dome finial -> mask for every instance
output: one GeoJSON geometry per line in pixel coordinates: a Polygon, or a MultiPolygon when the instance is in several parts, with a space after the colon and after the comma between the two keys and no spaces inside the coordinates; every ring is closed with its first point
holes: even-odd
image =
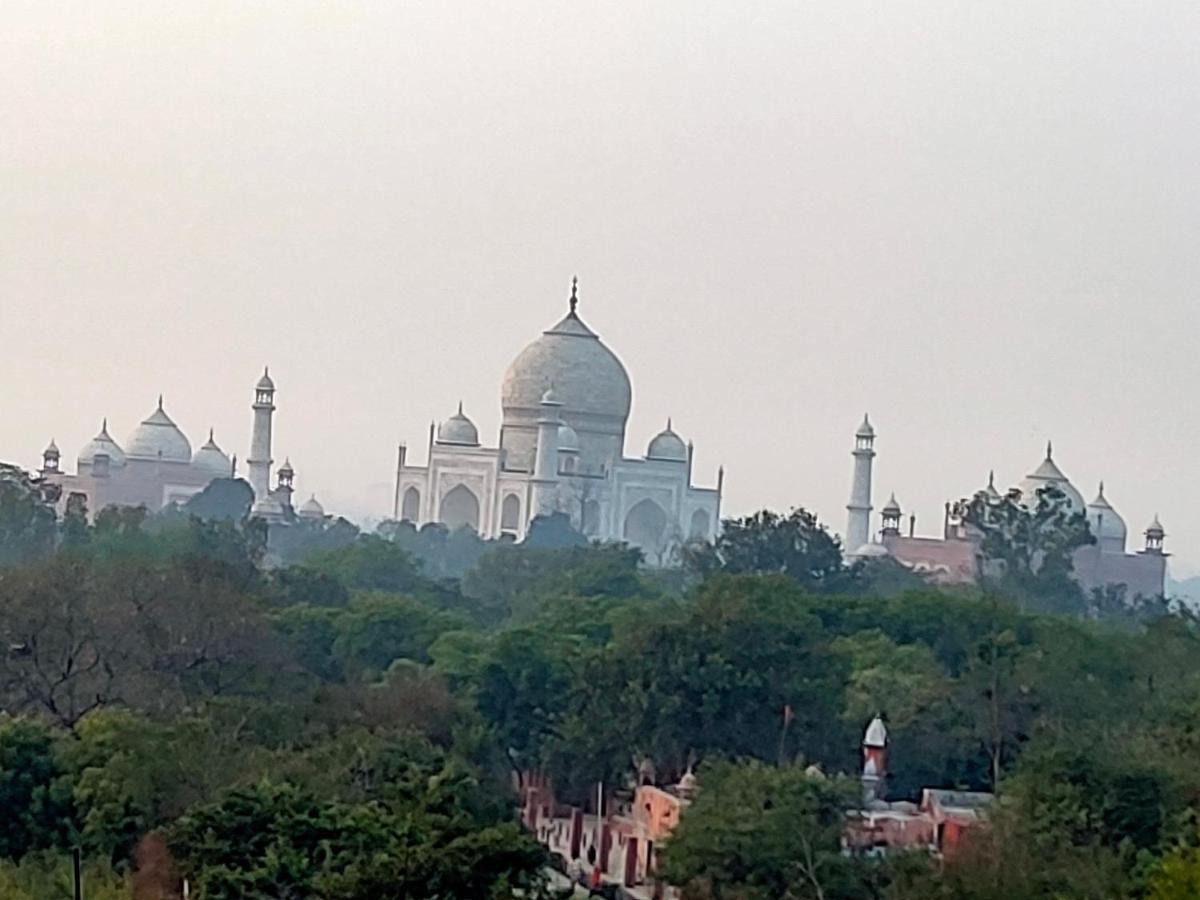
{"type": "Polygon", "coordinates": [[[989,474],[988,487],[994,489],[995,485],[994,484],[994,468],[993,470],[989,470],[989,474]]]}
{"type": "Polygon", "coordinates": [[[158,410],[163,410],[163,395],[161,392],[158,396],[158,407],[157,405],[158,410]]]}
{"type": "Polygon", "coordinates": [[[672,418],[668,415],[666,426],[666,431],[673,431],[672,424],[672,418]]]}
{"type": "Polygon", "coordinates": [[[1052,460],[1052,441],[1048,440],[1046,450],[1046,460],[1052,460]]]}
{"type": "Polygon", "coordinates": [[[577,289],[578,280],[577,276],[572,278],[571,296],[569,301],[570,309],[570,313],[574,316],[578,304],[577,289]]]}
{"type": "Polygon", "coordinates": [[[463,416],[463,401],[460,399],[458,402],[458,406],[457,413],[459,416],[463,416]]]}

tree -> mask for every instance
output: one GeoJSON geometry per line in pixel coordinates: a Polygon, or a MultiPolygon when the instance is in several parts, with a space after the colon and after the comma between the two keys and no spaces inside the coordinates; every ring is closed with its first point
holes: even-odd
{"type": "Polygon", "coordinates": [[[45,557],[53,551],[56,542],[57,522],[55,503],[58,498],[58,489],[54,486],[32,477],[16,466],[0,462],[0,565],[45,557]]]}
{"type": "Polygon", "coordinates": [[[54,736],[47,727],[31,720],[0,718],[0,807],[4,812],[0,819],[0,858],[19,860],[32,851],[67,846],[76,826],[69,779],[63,767],[54,736]]]}
{"type": "Polygon", "coordinates": [[[786,575],[806,590],[832,592],[845,591],[853,587],[859,576],[859,567],[846,568],[839,540],[807,510],[798,507],[785,517],[766,509],[748,517],[724,520],[721,534],[711,543],[689,544],[684,549],[684,563],[694,574],[705,577],[717,572],[732,574],[777,573],[786,575]]]}
{"type": "Polygon", "coordinates": [[[704,765],[699,772],[699,793],[664,848],[662,874],[669,882],[682,887],[684,900],[779,900],[783,898],[830,900],[859,896],[853,863],[840,852],[844,808],[852,802],[854,786],[807,775],[801,766],[772,767],[756,762],[716,762],[704,765]]]}
{"type": "Polygon", "coordinates": [[[1031,505],[1015,490],[997,499],[982,491],[969,500],[959,504],[964,522],[981,535],[980,550],[984,559],[984,581],[993,590],[1016,601],[1022,608],[1080,614],[1084,607],[1082,591],[1073,578],[1073,554],[1078,548],[1096,543],[1083,512],[1072,511],[1068,497],[1056,485],[1050,484],[1038,489],[1035,502],[1031,505]]]}
{"type": "Polygon", "coordinates": [[[214,479],[203,490],[189,498],[183,505],[182,510],[185,514],[203,519],[211,519],[241,522],[248,518],[254,499],[253,490],[247,482],[241,479],[232,477],[214,479]]]}

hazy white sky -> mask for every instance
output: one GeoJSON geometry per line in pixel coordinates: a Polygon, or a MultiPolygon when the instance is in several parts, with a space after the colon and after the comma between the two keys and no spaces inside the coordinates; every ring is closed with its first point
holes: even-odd
{"type": "Polygon", "coordinates": [[[866,409],[878,428],[877,507],[892,489],[925,533],[940,527],[942,501],[980,488],[990,467],[1009,485],[1038,463],[1048,437],[1063,468],[1090,500],[1099,479],[1136,536],[1160,512],[1177,574],[1200,572],[1200,483],[1197,479],[1197,289],[1200,279],[1200,5],[1193,0],[918,0],[741,0],[316,3],[111,2],[7,2],[0,31],[0,381],[0,457],[32,466],[52,435],[70,460],[107,414],[120,441],[165,393],[168,410],[197,444],[212,424],[223,447],[246,456],[251,388],[265,362],[278,382],[277,456],[291,455],[301,490],[354,515],[389,511],[396,441],[423,448],[429,419],[449,416],[460,396],[486,437],[496,437],[500,376],[520,348],[563,313],[571,275],[580,275],[582,315],[626,361],[636,390],[628,450],[638,454],[668,415],[697,448],[697,475],[707,483],[725,462],[728,513],[804,504],[843,530],[852,432],[866,409]]]}

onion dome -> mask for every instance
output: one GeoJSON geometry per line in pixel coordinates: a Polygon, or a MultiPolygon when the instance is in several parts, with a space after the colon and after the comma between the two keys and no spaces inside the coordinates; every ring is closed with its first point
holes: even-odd
{"type": "Polygon", "coordinates": [[[898,519],[902,514],[902,510],[896,498],[894,493],[892,493],[889,500],[881,510],[881,514],[885,517],[894,517],[898,519]]]}
{"type": "Polygon", "coordinates": [[[856,433],[856,437],[861,438],[874,438],[875,434],[874,427],[870,424],[868,415],[864,413],[864,418],[856,433]]]}
{"type": "Polygon", "coordinates": [[[580,444],[579,437],[575,430],[567,424],[563,423],[558,427],[558,448],[560,453],[580,453],[580,444]]]}
{"type": "Polygon", "coordinates": [[[43,452],[43,459],[58,459],[61,455],[60,451],[53,437],[43,452]]]}
{"type": "Polygon", "coordinates": [[[889,550],[881,544],[876,542],[868,542],[859,547],[853,554],[850,554],[851,557],[860,559],[875,558],[881,558],[890,556],[889,550]]]}
{"type": "Polygon", "coordinates": [[[1103,482],[1100,482],[1097,496],[1087,507],[1087,517],[1089,526],[1103,552],[1124,553],[1126,547],[1127,531],[1126,523],[1111,505],[1105,496],[1103,482]]]}
{"type": "Polygon", "coordinates": [[[1085,502],[1082,496],[1052,459],[1052,445],[1048,442],[1045,460],[1021,482],[1019,487],[1025,506],[1034,507],[1038,501],[1038,491],[1047,486],[1053,485],[1063,492],[1067,499],[1071,512],[1085,512],[1085,502]]]}
{"type": "Polygon", "coordinates": [[[556,397],[572,420],[586,419],[591,430],[622,435],[631,408],[632,388],[628,373],[618,358],[582,320],[576,311],[577,299],[573,286],[569,313],[524,349],[515,359],[504,376],[501,397],[505,423],[528,423],[537,418],[543,396],[552,383],[556,397]]]}
{"type": "Polygon", "coordinates": [[[126,458],[131,459],[158,460],[173,462],[191,463],[192,458],[191,445],[187,438],[164,411],[161,394],[156,410],[135,429],[128,439],[126,445],[126,458]]]}
{"type": "Polygon", "coordinates": [[[669,461],[686,462],[688,456],[687,447],[678,434],[673,431],[671,420],[668,418],[666,428],[652,439],[649,444],[646,455],[646,459],[669,461]]]}
{"type": "Polygon", "coordinates": [[[867,747],[882,748],[887,747],[888,735],[887,729],[880,715],[876,715],[869,724],[864,735],[863,741],[863,745],[867,747]]]}
{"type": "Polygon", "coordinates": [[[294,476],[295,473],[288,457],[278,471],[278,475],[286,477],[294,476]]]}
{"type": "Polygon", "coordinates": [[[273,391],[276,389],[273,381],[269,375],[269,369],[265,367],[263,375],[256,384],[256,390],[261,391],[273,391]]]}
{"type": "Polygon", "coordinates": [[[464,414],[461,400],[457,412],[438,427],[437,432],[437,443],[444,444],[466,446],[479,446],[479,441],[477,428],[471,420],[464,414]]]}
{"type": "Polygon", "coordinates": [[[323,518],[325,514],[323,507],[317,500],[313,494],[301,507],[298,514],[303,518],[310,519],[316,519],[323,518]]]}
{"type": "Polygon", "coordinates": [[[1157,514],[1155,514],[1154,518],[1146,530],[1145,536],[1149,538],[1157,538],[1160,540],[1165,537],[1165,532],[1157,514]]]}
{"type": "Polygon", "coordinates": [[[107,431],[107,419],[104,419],[99,433],[83,448],[78,458],[78,463],[84,465],[90,465],[97,454],[107,455],[110,468],[118,468],[125,465],[126,459],[124,451],[109,435],[107,431]]]}
{"type": "Polygon", "coordinates": [[[232,464],[230,459],[215,442],[213,431],[211,428],[207,442],[195,452],[191,460],[192,466],[201,472],[213,478],[224,478],[231,477],[232,469],[232,464]]]}

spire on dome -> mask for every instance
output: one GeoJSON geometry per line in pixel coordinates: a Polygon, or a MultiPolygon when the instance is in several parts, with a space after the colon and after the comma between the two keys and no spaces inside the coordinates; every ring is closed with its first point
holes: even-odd
{"type": "Polygon", "coordinates": [[[162,393],[159,393],[158,397],[158,401],[157,408],[160,412],[163,410],[164,399],[162,393]]]}
{"type": "Polygon", "coordinates": [[[573,316],[575,314],[578,303],[577,288],[578,281],[577,276],[572,278],[572,284],[570,300],[569,299],[570,312],[573,316]]]}
{"type": "Polygon", "coordinates": [[[1046,450],[1046,460],[1052,460],[1052,441],[1048,440],[1046,450]]]}

